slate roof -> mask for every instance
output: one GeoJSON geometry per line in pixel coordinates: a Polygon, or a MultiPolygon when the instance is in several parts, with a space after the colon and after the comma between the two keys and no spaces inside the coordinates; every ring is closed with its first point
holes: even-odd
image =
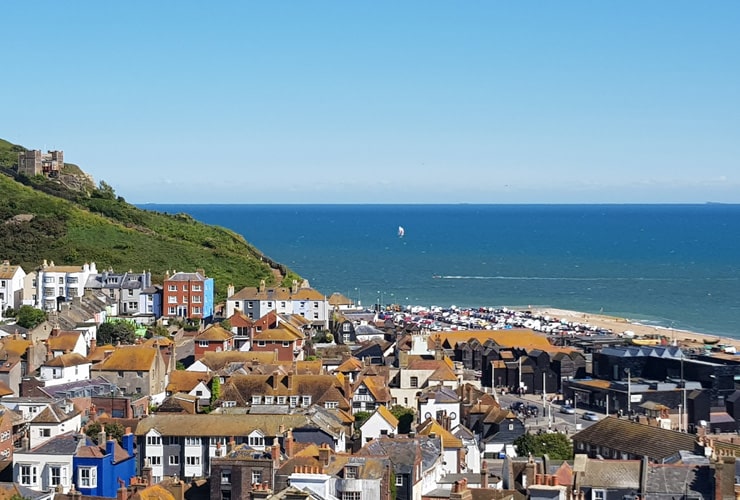
{"type": "MultiPolygon", "coordinates": [[[[91,444],[83,446],[78,449],[77,456],[84,458],[103,458],[108,454],[105,445],[98,445],[92,443],[91,444]]],[[[132,457],[127,453],[127,451],[120,446],[117,441],[114,444],[113,455],[114,463],[119,463],[132,457]]]]}
{"type": "Polygon", "coordinates": [[[659,495],[674,495],[678,497],[686,496],[697,496],[701,498],[711,498],[713,492],[714,474],[709,466],[677,464],[650,464],[648,470],[645,497],[649,498],[659,495]]]}
{"type": "Polygon", "coordinates": [[[60,423],[68,420],[78,415],[79,411],[73,411],[66,413],[61,407],[56,404],[52,404],[48,406],[30,421],[34,424],[41,424],[60,423]]]}
{"type": "Polygon", "coordinates": [[[418,455],[421,459],[423,472],[432,467],[442,454],[441,440],[437,437],[418,436],[411,438],[404,436],[382,437],[369,442],[356,454],[360,456],[386,456],[392,461],[395,474],[411,474],[418,455]]]}
{"type": "Polygon", "coordinates": [[[693,451],[696,446],[694,436],[676,431],[664,429],[610,416],[577,433],[573,437],[574,442],[580,442],[612,449],[638,456],[645,456],[655,461],[662,461],[677,454],[682,450],[693,451]]]}
{"type": "Polygon", "coordinates": [[[579,472],[577,477],[578,485],[582,487],[624,489],[634,489],[639,491],[640,483],[641,460],[601,460],[587,459],[584,472],[579,472]]]}
{"type": "Polygon", "coordinates": [[[61,455],[71,455],[75,453],[80,446],[90,445],[94,443],[90,439],[83,435],[79,434],[74,431],[71,431],[66,433],[58,435],[37,446],[30,451],[36,454],[61,455]]]}
{"type": "Polygon", "coordinates": [[[77,366],[91,363],[88,359],[77,353],[73,352],[54,357],[50,360],[44,362],[42,366],[53,367],[60,367],[64,368],[66,367],[77,366]]]}
{"type": "Polygon", "coordinates": [[[171,281],[205,281],[207,277],[205,277],[198,272],[191,273],[183,272],[177,272],[171,276],[165,278],[165,283],[171,281]]]}

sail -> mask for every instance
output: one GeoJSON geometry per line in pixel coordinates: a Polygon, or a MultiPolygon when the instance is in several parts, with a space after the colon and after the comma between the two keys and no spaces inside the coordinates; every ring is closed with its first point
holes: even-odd
{"type": "Polygon", "coordinates": [[[405,235],[405,231],[403,227],[401,226],[399,226],[398,229],[398,235],[399,237],[403,237],[405,235]]]}

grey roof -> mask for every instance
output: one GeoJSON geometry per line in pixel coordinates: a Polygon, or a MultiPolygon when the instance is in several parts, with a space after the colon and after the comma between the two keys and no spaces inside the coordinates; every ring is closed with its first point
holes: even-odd
{"type": "Polygon", "coordinates": [[[384,335],[384,332],[370,325],[359,325],[355,327],[355,331],[356,335],[384,335]]]}
{"type": "MultiPolygon", "coordinates": [[[[10,335],[17,333],[23,335],[27,333],[29,329],[27,329],[15,324],[11,325],[4,324],[0,324],[0,332],[4,332],[5,334],[10,335]]],[[[4,335],[0,334],[0,336],[6,336],[4,335]]]]}
{"type": "Polygon", "coordinates": [[[650,498],[657,495],[696,496],[703,498],[711,498],[713,492],[714,478],[713,470],[707,465],[687,465],[683,464],[661,465],[650,465],[647,476],[645,497],[650,498]]]}
{"type": "Polygon", "coordinates": [[[195,273],[178,272],[173,275],[166,278],[166,281],[205,281],[206,278],[199,273],[195,272],[195,273]]]}
{"type": "Polygon", "coordinates": [[[587,486],[595,488],[602,488],[639,489],[640,485],[641,460],[602,460],[588,459],[585,465],[585,472],[579,473],[578,482],[578,486],[587,486]]]}
{"type": "Polygon", "coordinates": [[[442,454],[441,439],[436,437],[418,436],[411,438],[403,436],[391,437],[383,437],[370,441],[357,453],[362,456],[387,456],[393,464],[394,471],[398,474],[411,474],[416,460],[417,452],[421,454],[423,471],[425,471],[432,467],[442,454]]]}
{"type": "Polygon", "coordinates": [[[99,396],[106,396],[110,397],[112,388],[116,389],[116,393],[118,393],[117,387],[103,377],[99,376],[92,379],[70,382],[62,384],[43,387],[38,388],[53,398],[65,398],[99,396]]]}
{"type": "Polygon", "coordinates": [[[421,402],[425,402],[431,399],[435,399],[435,403],[459,403],[460,399],[456,392],[452,389],[446,386],[435,386],[428,388],[419,396],[418,400],[421,402]]]}
{"type": "Polygon", "coordinates": [[[74,431],[71,431],[54,437],[42,444],[30,450],[30,453],[37,454],[60,455],[74,455],[80,446],[89,446],[94,444],[90,439],[83,435],[78,434],[74,431]]]}

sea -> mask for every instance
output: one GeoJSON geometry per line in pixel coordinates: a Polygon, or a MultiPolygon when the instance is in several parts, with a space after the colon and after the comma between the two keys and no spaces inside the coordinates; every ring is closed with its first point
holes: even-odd
{"type": "Polygon", "coordinates": [[[233,229],[269,257],[290,267],[327,296],[337,291],[369,308],[376,304],[473,307],[550,307],[616,316],[649,325],[740,338],[740,205],[710,203],[693,205],[488,205],[466,204],[444,205],[276,205],[177,205],[147,204],[140,207],[167,213],[186,213],[199,220],[233,229]]]}

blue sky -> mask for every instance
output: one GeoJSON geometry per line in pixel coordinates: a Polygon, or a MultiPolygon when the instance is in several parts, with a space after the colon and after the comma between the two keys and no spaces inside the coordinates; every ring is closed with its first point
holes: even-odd
{"type": "Polygon", "coordinates": [[[3,2],[4,23],[0,35],[4,58],[0,87],[0,137],[33,149],[64,149],[66,161],[76,163],[131,202],[270,203],[649,203],[714,201],[740,203],[740,2],[625,1],[599,2],[381,2],[149,2],[19,1],[3,2]]]}

